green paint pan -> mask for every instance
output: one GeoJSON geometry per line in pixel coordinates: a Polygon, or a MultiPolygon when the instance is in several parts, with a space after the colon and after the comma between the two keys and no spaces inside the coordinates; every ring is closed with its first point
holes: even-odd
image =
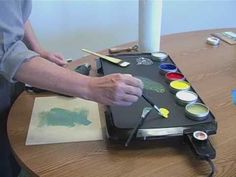
{"type": "Polygon", "coordinates": [[[191,104],[187,104],[185,108],[185,112],[188,118],[192,119],[193,120],[201,121],[207,119],[207,118],[209,114],[209,108],[205,105],[201,103],[189,103],[191,104]]]}

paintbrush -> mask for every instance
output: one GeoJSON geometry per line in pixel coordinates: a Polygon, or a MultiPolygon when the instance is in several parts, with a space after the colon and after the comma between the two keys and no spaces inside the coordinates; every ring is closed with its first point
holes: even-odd
{"type": "Polygon", "coordinates": [[[86,49],[80,49],[83,51],[90,54],[97,56],[110,62],[114,64],[118,65],[122,67],[128,67],[126,66],[130,65],[130,63],[122,60],[121,59],[108,56],[104,55],[94,52],[90,51],[86,49]]]}
{"type": "Polygon", "coordinates": [[[145,120],[147,116],[150,112],[152,109],[151,107],[145,107],[142,112],[141,119],[137,122],[136,126],[132,129],[132,131],[129,136],[125,144],[126,148],[128,145],[135,135],[140,127],[143,125],[144,121],[145,120]]]}
{"type": "Polygon", "coordinates": [[[158,106],[154,104],[150,99],[143,95],[142,96],[154,109],[162,116],[166,118],[167,118],[167,116],[163,114],[162,113],[158,107],[156,107],[158,106]]]}

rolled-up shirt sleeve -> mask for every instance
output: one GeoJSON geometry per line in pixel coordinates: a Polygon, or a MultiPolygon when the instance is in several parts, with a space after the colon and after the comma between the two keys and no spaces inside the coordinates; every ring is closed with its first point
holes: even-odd
{"type": "Polygon", "coordinates": [[[14,78],[17,71],[23,63],[28,61],[33,58],[37,56],[39,56],[39,54],[33,51],[28,49],[24,43],[20,40],[19,40],[9,47],[8,48],[6,51],[7,52],[2,52],[2,56],[0,59],[0,68],[1,76],[2,74],[5,78],[11,82],[15,82],[14,78]]]}
{"type": "Polygon", "coordinates": [[[27,48],[27,47],[23,41],[24,35],[24,25],[28,18],[31,10],[32,4],[31,0],[24,0],[18,1],[14,0],[0,1],[0,76],[5,78],[11,82],[15,82],[14,78],[17,71],[23,63],[28,61],[34,57],[40,55],[33,51],[27,48]]]}

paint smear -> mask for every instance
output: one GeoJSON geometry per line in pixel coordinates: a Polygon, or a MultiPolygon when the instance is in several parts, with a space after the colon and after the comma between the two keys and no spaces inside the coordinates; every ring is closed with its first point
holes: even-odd
{"type": "Polygon", "coordinates": [[[144,89],[154,91],[158,93],[164,93],[165,91],[165,87],[160,83],[152,80],[148,78],[138,76],[139,79],[141,79],[144,85],[144,89]]]}
{"type": "Polygon", "coordinates": [[[164,108],[160,108],[160,111],[162,115],[164,118],[168,118],[169,116],[170,111],[168,109],[164,108]]]}
{"type": "Polygon", "coordinates": [[[140,57],[136,59],[137,65],[152,65],[153,63],[153,61],[151,59],[143,57],[140,57]]]}
{"type": "Polygon", "coordinates": [[[38,126],[40,127],[45,126],[60,126],[73,127],[76,125],[82,125],[87,126],[92,123],[89,119],[88,121],[88,110],[84,109],[81,109],[77,111],[72,111],[60,108],[53,108],[49,111],[45,111],[40,113],[39,116],[41,120],[40,121],[38,126]]]}

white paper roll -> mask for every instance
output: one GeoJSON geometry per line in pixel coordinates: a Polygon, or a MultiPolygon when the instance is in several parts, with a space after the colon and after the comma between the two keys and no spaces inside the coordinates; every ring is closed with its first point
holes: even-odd
{"type": "Polygon", "coordinates": [[[142,52],[156,52],[160,51],[160,43],[161,27],[162,7],[162,0],[139,0],[139,47],[139,51],[142,52]]]}

